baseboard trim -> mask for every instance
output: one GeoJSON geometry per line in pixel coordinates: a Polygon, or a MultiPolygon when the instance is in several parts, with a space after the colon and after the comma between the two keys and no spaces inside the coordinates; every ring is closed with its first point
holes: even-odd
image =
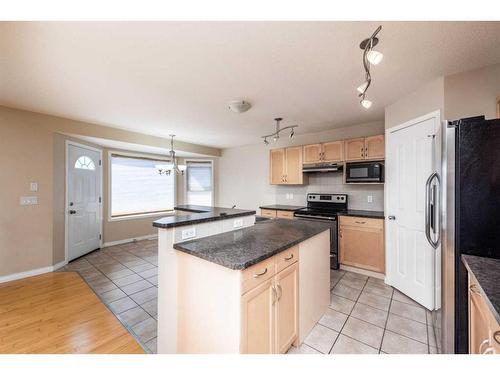
{"type": "Polygon", "coordinates": [[[136,241],[138,241],[150,239],[154,239],[158,238],[158,234],[153,234],[151,235],[141,236],[137,237],[120,240],[107,242],[103,243],[102,248],[103,246],[103,248],[122,244],[129,243],[136,241]]]}
{"type": "Polygon", "coordinates": [[[52,266],[44,267],[40,268],[8,275],[4,276],[0,276],[0,284],[6,282],[13,281],[25,278],[42,274],[54,271],[66,265],[67,263],[66,261],[62,261],[52,266]]]}
{"type": "Polygon", "coordinates": [[[343,270],[353,272],[380,279],[384,280],[385,279],[385,275],[381,273],[376,272],[362,269],[356,267],[344,265],[340,265],[340,269],[343,270]]]}

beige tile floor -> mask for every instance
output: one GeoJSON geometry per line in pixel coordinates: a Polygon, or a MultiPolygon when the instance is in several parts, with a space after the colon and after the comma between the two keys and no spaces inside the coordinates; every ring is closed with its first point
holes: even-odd
{"type": "Polygon", "coordinates": [[[430,313],[423,307],[405,295],[387,285],[381,280],[355,273],[338,270],[340,271],[331,271],[331,299],[329,309],[312,330],[300,348],[291,348],[289,354],[385,354],[420,354],[437,353],[436,342],[432,327],[430,325],[430,313]]]}
{"type": "MultiPolygon", "coordinates": [[[[405,353],[424,354],[437,352],[436,343],[430,321],[429,312],[413,300],[387,285],[381,280],[350,272],[340,270],[331,272],[331,299],[329,309],[313,329],[300,348],[291,348],[289,354],[350,354],[405,353]]],[[[156,354],[157,330],[157,240],[145,240],[106,248],[93,252],[68,264],[63,270],[78,271],[96,293],[148,352],[156,354]]]]}
{"type": "Polygon", "coordinates": [[[158,247],[157,240],[145,240],[109,247],[95,251],[68,264],[60,271],[78,271],[94,291],[134,336],[147,352],[156,353],[157,333],[157,298],[158,292],[157,283],[157,251],[158,247]]]}

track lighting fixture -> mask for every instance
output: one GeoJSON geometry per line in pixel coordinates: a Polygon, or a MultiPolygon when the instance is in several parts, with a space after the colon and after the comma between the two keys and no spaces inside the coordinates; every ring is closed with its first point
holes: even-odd
{"type": "Polygon", "coordinates": [[[379,26],[371,36],[370,38],[365,39],[360,43],[360,47],[363,51],[363,66],[365,70],[365,81],[356,89],[359,93],[357,96],[361,98],[360,103],[365,109],[369,109],[373,103],[371,101],[365,98],[366,93],[371,84],[371,76],[370,71],[371,65],[377,65],[382,61],[383,57],[382,53],[373,49],[377,45],[379,40],[376,36],[381,30],[383,26],[379,26]]]}
{"type": "Polygon", "coordinates": [[[280,122],[284,119],[280,118],[275,118],[276,123],[275,132],[271,134],[260,137],[264,139],[264,144],[267,145],[269,144],[268,138],[272,138],[274,142],[278,142],[280,132],[284,131],[282,130],[290,129],[290,133],[289,137],[292,138],[294,137],[294,128],[298,127],[298,125],[294,125],[285,127],[284,128],[280,128],[280,122]]]}

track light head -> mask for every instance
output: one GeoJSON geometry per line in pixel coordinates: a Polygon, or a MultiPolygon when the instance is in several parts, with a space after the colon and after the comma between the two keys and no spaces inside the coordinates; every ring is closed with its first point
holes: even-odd
{"type": "Polygon", "coordinates": [[[360,104],[366,109],[368,109],[372,106],[372,102],[370,100],[366,99],[363,96],[363,98],[360,102],[360,104]]]}
{"type": "Polygon", "coordinates": [[[381,62],[383,58],[383,54],[381,52],[371,49],[367,54],[367,60],[373,65],[377,65],[381,62]]]}

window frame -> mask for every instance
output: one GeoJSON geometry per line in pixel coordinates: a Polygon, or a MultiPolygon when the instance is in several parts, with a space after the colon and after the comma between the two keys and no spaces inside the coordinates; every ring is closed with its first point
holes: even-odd
{"type": "Polygon", "coordinates": [[[120,157],[120,156],[139,159],[147,159],[155,161],[166,162],[170,161],[170,158],[151,154],[146,154],[113,150],[107,150],[108,155],[107,160],[107,180],[108,184],[107,189],[108,204],[107,205],[108,212],[107,213],[107,222],[113,222],[129,220],[134,220],[152,217],[161,217],[173,215],[175,212],[175,206],[177,206],[177,177],[175,172],[173,175],[173,209],[171,210],[153,212],[133,214],[117,216],[112,216],[112,161],[113,155],[120,157]]]}
{"type": "Polygon", "coordinates": [[[188,183],[187,179],[188,177],[188,173],[187,169],[189,168],[188,165],[189,162],[210,162],[211,166],[212,173],[211,174],[211,186],[212,188],[211,193],[212,207],[215,206],[215,187],[214,183],[215,179],[214,177],[215,173],[214,166],[214,160],[212,159],[196,159],[186,158],[185,157],[184,162],[187,167],[186,172],[183,177],[184,177],[184,201],[186,205],[187,205],[191,204],[187,202],[188,192],[188,183]]]}

